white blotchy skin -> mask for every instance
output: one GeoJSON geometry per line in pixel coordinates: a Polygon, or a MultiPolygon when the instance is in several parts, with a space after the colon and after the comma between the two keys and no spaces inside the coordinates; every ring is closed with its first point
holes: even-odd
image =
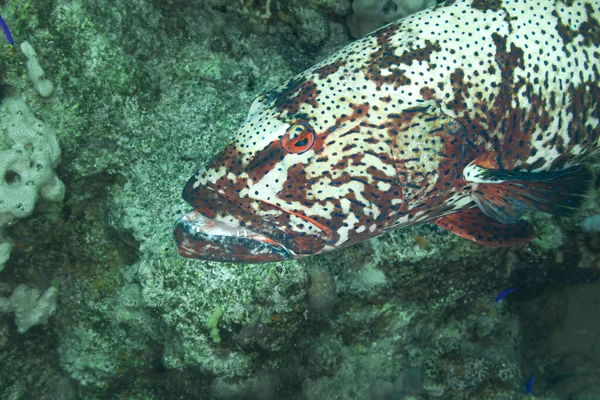
{"type": "MultiPolygon", "coordinates": [[[[257,215],[263,215],[282,232],[327,238],[327,243],[315,252],[324,252],[400,226],[427,221],[473,205],[471,195],[479,182],[472,163],[494,169],[534,172],[562,169],[579,162],[599,147],[599,33],[599,1],[574,1],[572,5],[553,0],[449,1],[393,23],[341,49],[337,53],[274,90],[256,99],[233,143],[191,181],[192,188],[206,186],[257,215]],[[285,147],[292,128],[300,125],[313,134],[314,145],[301,153],[285,147]],[[473,172],[472,179],[462,172],[473,172]]],[[[213,218],[234,225],[240,224],[240,216],[223,214],[213,218]]]]}

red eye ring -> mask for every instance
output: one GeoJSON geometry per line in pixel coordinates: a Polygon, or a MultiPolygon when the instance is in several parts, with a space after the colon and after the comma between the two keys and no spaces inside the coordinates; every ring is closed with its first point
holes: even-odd
{"type": "Polygon", "coordinates": [[[316,135],[308,123],[302,122],[298,122],[290,126],[280,140],[283,148],[290,153],[301,154],[311,149],[316,139],[316,135]]]}

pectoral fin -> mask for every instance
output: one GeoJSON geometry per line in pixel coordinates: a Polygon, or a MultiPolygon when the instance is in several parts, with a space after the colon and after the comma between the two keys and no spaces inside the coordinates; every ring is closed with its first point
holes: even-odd
{"type": "Polygon", "coordinates": [[[488,169],[472,163],[464,169],[464,176],[466,180],[477,184],[473,192],[473,200],[485,214],[503,223],[509,224],[518,222],[527,210],[536,210],[559,216],[571,216],[577,211],[585,199],[593,177],[590,171],[586,168],[579,166],[572,167],[561,171],[535,172],[508,171],[488,169]]]}
{"type": "Polygon", "coordinates": [[[497,247],[503,247],[510,246],[527,242],[534,238],[534,232],[532,226],[527,222],[522,220],[511,224],[503,224],[490,217],[477,208],[464,210],[441,217],[434,221],[435,224],[459,236],[473,241],[480,244],[497,247]]]}

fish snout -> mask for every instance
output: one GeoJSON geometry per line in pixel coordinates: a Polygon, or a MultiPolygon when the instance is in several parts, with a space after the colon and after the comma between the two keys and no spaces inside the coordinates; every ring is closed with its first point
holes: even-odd
{"type": "Polygon", "coordinates": [[[193,176],[188,182],[183,193],[183,198],[193,207],[193,211],[184,215],[177,220],[174,227],[174,242],[180,255],[185,257],[213,261],[225,261],[247,263],[259,263],[292,259],[300,252],[297,242],[291,237],[278,229],[251,209],[248,204],[243,203],[245,199],[234,196],[235,191],[225,191],[217,192],[218,188],[214,188],[209,185],[200,183],[193,176]]]}
{"type": "Polygon", "coordinates": [[[179,254],[185,257],[213,261],[225,261],[247,263],[257,263],[283,261],[293,258],[293,254],[281,244],[265,235],[243,227],[232,225],[205,217],[196,211],[192,211],[177,219],[174,228],[174,242],[179,254]]]}

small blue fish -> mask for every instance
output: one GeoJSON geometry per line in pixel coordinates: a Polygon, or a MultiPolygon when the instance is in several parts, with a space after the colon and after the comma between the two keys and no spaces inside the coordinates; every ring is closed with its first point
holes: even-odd
{"type": "Polygon", "coordinates": [[[14,41],[8,27],[0,15],[0,26],[2,26],[2,30],[3,29],[8,41],[11,45],[14,45],[14,41]]]}
{"type": "Polygon", "coordinates": [[[534,381],[534,374],[532,373],[531,372],[528,380],[526,384],[525,393],[526,394],[531,394],[534,381]]]}
{"type": "Polygon", "coordinates": [[[507,295],[519,289],[517,288],[509,288],[504,290],[496,297],[495,302],[499,302],[507,295]]]}

